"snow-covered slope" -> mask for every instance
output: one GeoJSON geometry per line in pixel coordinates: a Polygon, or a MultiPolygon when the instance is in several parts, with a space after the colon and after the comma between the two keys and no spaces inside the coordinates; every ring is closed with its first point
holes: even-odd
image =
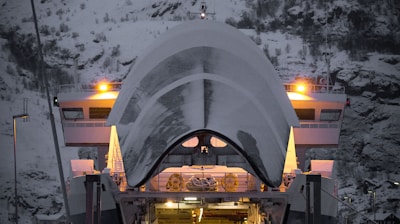
{"type": "MultiPolygon", "coordinates": [[[[163,32],[187,20],[197,18],[201,1],[155,0],[119,0],[115,1],[101,0],[76,1],[70,0],[43,0],[35,1],[46,64],[53,69],[48,69],[53,79],[62,72],[72,77],[54,81],[67,82],[72,78],[77,81],[88,82],[101,78],[120,80],[126,76],[137,59],[150,44],[163,32]]],[[[0,223],[7,223],[8,214],[13,212],[13,198],[14,192],[12,115],[22,113],[24,98],[28,99],[29,122],[24,123],[21,119],[17,119],[17,151],[19,192],[21,207],[19,211],[22,219],[20,223],[30,223],[31,215],[58,213],[62,206],[62,200],[48,113],[47,103],[41,93],[35,90],[38,80],[31,70],[37,57],[33,52],[36,46],[30,1],[14,0],[0,0],[0,109],[0,149],[3,161],[0,165],[0,223]]],[[[338,150],[316,149],[309,152],[309,158],[337,159],[339,165],[339,197],[347,196],[352,198],[352,204],[360,211],[371,214],[369,195],[362,193],[362,184],[366,178],[382,184],[377,190],[377,212],[393,212],[399,216],[400,197],[399,188],[390,188],[386,180],[400,180],[399,150],[400,122],[400,61],[399,50],[393,49],[396,55],[362,52],[363,61],[350,61],[355,56],[352,50],[342,48],[348,45],[331,45],[331,57],[330,70],[337,83],[345,86],[352,105],[346,109],[341,142],[338,150]]],[[[260,33],[252,29],[242,29],[268,56],[284,82],[299,76],[316,76],[328,71],[323,54],[315,54],[327,49],[308,41],[309,37],[303,27],[323,20],[326,11],[335,16],[329,30],[332,34],[331,42],[341,35],[356,29],[361,14],[349,14],[353,12],[365,12],[370,10],[356,1],[335,0],[325,9],[316,3],[310,7],[305,4],[286,7],[282,3],[276,10],[276,17],[266,16],[259,20],[269,29],[261,29],[260,33]],[[272,25],[275,18],[284,23],[279,30],[272,32],[272,25]],[[295,20],[300,24],[289,24],[295,20]],[[304,17],[298,17],[302,11],[304,17]]],[[[207,18],[224,22],[228,17],[244,25],[243,11],[252,13],[255,1],[245,0],[207,0],[208,10],[215,13],[207,18]]],[[[398,1],[384,1],[379,10],[375,4],[371,5],[372,12],[368,18],[375,18],[370,33],[378,32],[380,36],[388,32],[397,32],[393,42],[400,42],[395,24],[398,13],[398,1]],[[388,7],[388,3],[393,3],[393,7],[388,7]]],[[[68,177],[68,159],[78,157],[78,149],[61,147],[61,151],[65,172],[68,177]]],[[[319,25],[312,32],[323,34],[325,30],[319,25]]],[[[343,215],[353,212],[342,206],[343,215]]],[[[63,145],[59,126],[59,143],[63,145]]],[[[250,14],[251,19],[257,19],[256,14],[250,14]]],[[[351,218],[361,219],[356,215],[351,218]]],[[[260,27],[256,22],[254,27],[260,27]]]]}

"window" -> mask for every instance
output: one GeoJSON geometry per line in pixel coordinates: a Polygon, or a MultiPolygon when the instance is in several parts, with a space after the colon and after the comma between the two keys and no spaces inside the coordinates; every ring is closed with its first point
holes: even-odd
{"type": "Polygon", "coordinates": [[[342,109],[322,109],[321,112],[320,120],[323,121],[338,121],[340,117],[342,109]]]}
{"type": "Polygon", "coordinates": [[[82,119],[84,118],[83,113],[83,109],[81,108],[63,108],[62,110],[64,118],[67,120],[73,120],[82,119]]]}
{"type": "MultiPolygon", "coordinates": [[[[211,138],[209,140],[210,145],[213,147],[218,148],[222,148],[227,146],[227,143],[220,139],[214,136],[211,136],[211,138]]],[[[196,147],[198,146],[200,142],[199,137],[196,136],[189,139],[182,143],[182,146],[187,148],[191,147],[190,148],[196,147]]],[[[203,143],[205,144],[209,146],[208,143],[203,143]]],[[[203,138],[202,136],[201,138],[203,138]]],[[[203,147],[202,145],[201,147],[203,147]]]]}
{"type": "Polygon", "coordinates": [[[195,137],[191,138],[187,140],[183,143],[182,144],[183,147],[196,147],[198,145],[199,141],[198,137],[195,137]]]}
{"type": "Polygon", "coordinates": [[[212,136],[210,140],[210,142],[212,146],[217,148],[226,147],[227,145],[227,143],[216,137],[212,136]]]}
{"type": "Polygon", "coordinates": [[[295,109],[295,111],[300,121],[301,120],[315,120],[315,109],[295,109]]]}
{"type": "Polygon", "coordinates": [[[89,118],[92,119],[107,119],[110,112],[111,112],[111,108],[104,108],[96,107],[93,107],[89,108],[89,118]]]}

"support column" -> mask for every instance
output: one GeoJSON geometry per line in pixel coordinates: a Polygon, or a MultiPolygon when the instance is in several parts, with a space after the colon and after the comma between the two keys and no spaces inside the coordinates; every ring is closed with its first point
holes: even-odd
{"type": "Polygon", "coordinates": [[[310,193],[310,183],[307,175],[306,180],[306,207],[305,220],[305,224],[312,224],[311,213],[311,208],[310,203],[311,199],[309,198],[311,198],[310,193]]]}
{"type": "Polygon", "coordinates": [[[306,224],[317,224],[321,223],[321,175],[314,175],[310,174],[306,176],[306,224]],[[313,211],[311,216],[311,202],[310,183],[314,184],[313,185],[313,211]]]}
{"type": "Polygon", "coordinates": [[[87,174],[85,183],[86,189],[86,212],[85,223],[88,224],[93,224],[94,222],[94,208],[93,201],[94,193],[94,187],[93,182],[97,182],[97,211],[97,224],[100,224],[101,220],[101,191],[100,187],[101,183],[101,175],[95,174],[87,174]]]}
{"type": "Polygon", "coordinates": [[[95,168],[101,172],[103,171],[106,166],[106,161],[105,157],[108,152],[109,147],[107,146],[98,146],[97,149],[97,167],[95,168]]]}

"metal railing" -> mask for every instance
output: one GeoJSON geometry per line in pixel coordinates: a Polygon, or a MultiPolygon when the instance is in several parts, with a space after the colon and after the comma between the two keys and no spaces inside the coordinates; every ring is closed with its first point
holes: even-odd
{"type": "Polygon", "coordinates": [[[71,121],[63,121],[63,123],[62,123],[64,128],[74,127],[75,128],[83,128],[92,127],[96,128],[101,127],[105,127],[109,128],[109,126],[107,126],[105,121],[87,121],[89,120],[79,121],[73,120],[71,121]]]}
{"type": "MultiPolygon", "coordinates": [[[[97,83],[93,84],[70,84],[60,85],[58,89],[58,93],[62,93],[81,92],[95,92],[99,91],[98,89],[98,85],[101,83],[97,83]]],[[[122,82],[109,82],[111,83],[106,83],[107,86],[109,91],[118,91],[120,90],[122,86],[122,82]]]]}
{"type": "Polygon", "coordinates": [[[300,122],[300,128],[336,128],[336,129],[340,127],[339,123],[312,123],[300,122]]]}
{"type": "Polygon", "coordinates": [[[151,179],[146,187],[146,191],[167,192],[239,192],[258,191],[260,187],[256,184],[260,182],[255,177],[248,173],[237,173],[229,172],[225,173],[197,172],[163,172],[151,179]]]}
{"type": "MultiPolygon", "coordinates": [[[[306,91],[310,93],[321,93],[340,94],[344,94],[345,92],[345,87],[341,86],[335,86],[329,85],[331,86],[315,84],[311,84],[306,86],[306,91]]],[[[297,92],[297,85],[295,84],[284,84],[284,87],[287,92],[297,92]]]]}

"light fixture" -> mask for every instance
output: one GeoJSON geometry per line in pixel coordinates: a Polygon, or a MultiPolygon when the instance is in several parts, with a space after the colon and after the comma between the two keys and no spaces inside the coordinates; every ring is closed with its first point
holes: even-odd
{"type": "Polygon", "coordinates": [[[201,222],[202,217],[203,213],[203,208],[200,208],[200,213],[198,218],[198,222],[201,222]]]}
{"type": "Polygon", "coordinates": [[[202,145],[201,147],[200,145],[201,154],[208,154],[209,151],[207,146],[202,145]]]}
{"type": "Polygon", "coordinates": [[[59,97],[55,96],[53,98],[53,106],[54,106],[58,107],[59,105],[58,98],[59,97]]]}
{"type": "Polygon", "coordinates": [[[108,90],[108,83],[102,82],[103,83],[99,83],[98,88],[98,90],[103,92],[108,90]]]}
{"type": "Polygon", "coordinates": [[[28,118],[29,116],[28,114],[24,113],[25,114],[14,115],[13,118],[13,133],[14,151],[14,191],[15,209],[15,223],[18,224],[18,200],[17,183],[17,169],[16,146],[16,133],[17,135],[16,126],[16,119],[21,118],[28,118]]]}
{"type": "Polygon", "coordinates": [[[167,207],[172,207],[173,206],[173,202],[169,201],[167,201],[166,204],[167,207]]]}
{"type": "Polygon", "coordinates": [[[306,90],[306,85],[302,83],[300,83],[296,85],[296,91],[299,92],[304,93],[306,90]]]}
{"type": "Polygon", "coordinates": [[[187,201],[196,201],[197,199],[197,197],[184,197],[184,200],[187,201]]]}

